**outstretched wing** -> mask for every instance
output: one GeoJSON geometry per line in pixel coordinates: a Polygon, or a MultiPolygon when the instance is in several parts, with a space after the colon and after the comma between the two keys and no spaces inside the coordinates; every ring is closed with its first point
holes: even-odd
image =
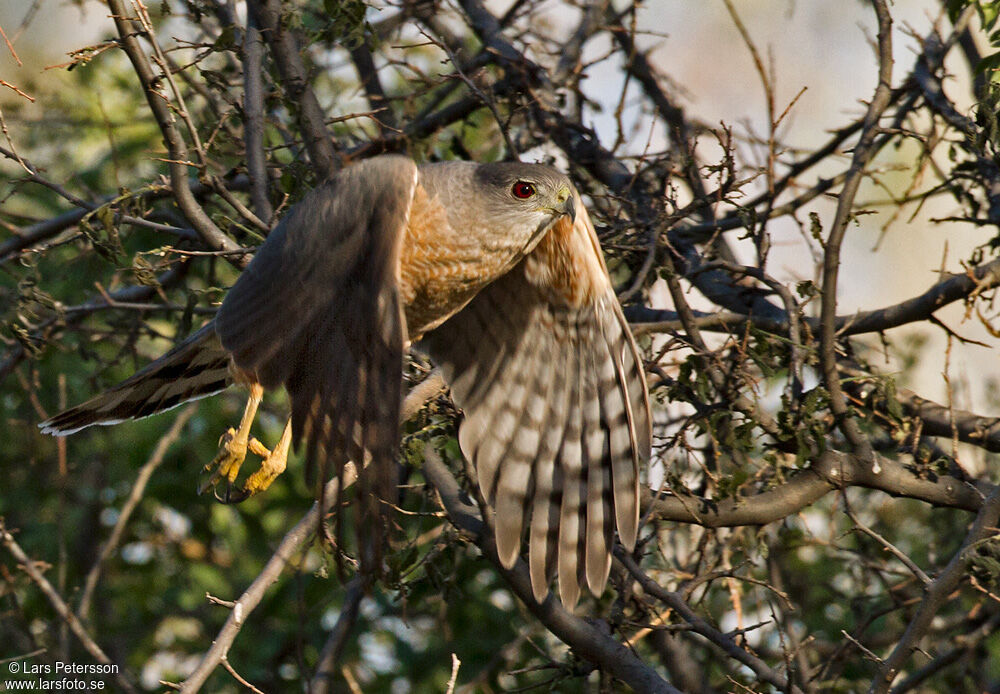
{"type": "Polygon", "coordinates": [[[572,610],[584,579],[596,595],[603,591],[609,573],[615,526],[624,547],[634,548],[638,523],[638,467],[650,456],[651,436],[649,406],[642,363],[611,286],[593,226],[577,195],[576,223],[563,218],[518,266],[479,293],[464,309],[424,338],[431,356],[441,367],[456,403],[466,414],[458,435],[464,455],[475,464],[481,490],[496,513],[496,535],[499,557],[506,567],[515,564],[526,524],[529,528],[529,565],[535,599],[542,601],[557,570],[562,602],[572,610]]]}
{"type": "MultiPolygon", "coordinates": [[[[381,156],[349,166],[309,193],[276,227],[226,297],[216,319],[216,331],[238,367],[269,388],[284,384],[292,402],[292,427],[297,443],[305,439],[307,462],[318,466],[321,486],[331,465],[340,475],[348,459],[359,467],[358,488],[364,514],[377,509],[376,495],[389,499],[394,487],[403,346],[406,338],[396,279],[399,250],[417,180],[417,166],[406,157],[381,156]]],[[[373,521],[371,514],[360,523],[373,521]]]]}

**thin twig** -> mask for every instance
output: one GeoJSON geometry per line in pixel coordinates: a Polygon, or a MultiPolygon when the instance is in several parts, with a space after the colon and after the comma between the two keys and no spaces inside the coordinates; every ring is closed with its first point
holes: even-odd
{"type": "Polygon", "coordinates": [[[691,625],[692,629],[720,649],[728,656],[736,660],[752,670],[760,680],[792,694],[802,694],[801,689],[771,668],[762,660],[737,644],[731,636],[716,629],[694,612],[678,593],[666,590],[650,579],[632,557],[619,546],[615,547],[615,556],[646,591],[677,612],[679,616],[691,625]]]}
{"type": "Polygon", "coordinates": [[[128,498],[124,504],[110,535],[99,551],[98,556],[87,575],[77,611],[79,618],[86,622],[89,618],[91,602],[104,565],[107,560],[116,549],[124,534],[125,528],[144,494],[147,485],[154,471],[161,465],[169,448],[179,437],[184,426],[197,410],[197,404],[191,404],[182,410],[166,433],[161,437],[148,461],[140,469],[133,484],[128,498]]]}
{"type": "Polygon", "coordinates": [[[86,629],[57,591],[19,545],[6,527],[2,519],[0,519],[0,540],[18,564],[45,596],[62,621],[66,624],[87,652],[100,664],[113,666],[115,679],[120,687],[125,691],[132,693],[137,691],[123,668],[111,660],[89,634],[86,629]]]}
{"type": "Polygon", "coordinates": [[[334,673],[340,668],[340,659],[349,637],[358,619],[360,606],[366,590],[365,576],[358,575],[351,579],[347,586],[337,621],[321,651],[315,673],[310,683],[309,691],[313,694],[325,694],[331,690],[334,673]]]}
{"type": "Polygon", "coordinates": [[[446,694],[453,694],[456,685],[461,662],[455,653],[452,653],[452,666],[451,675],[447,684],[446,690],[446,694]]]}
{"type": "Polygon", "coordinates": [[[473,536],[476,544],[504,579],[511,589],[545,627],[582,657],[597,665],[604,671],[626,683],[636,691],[658,693],[680,694],[678,690],[663,679],[633,652],[591,623],[568,612],[552,593],[541,605],[534,600],[528,568],[523,560],[519,559],[512,569],[504,569],[498,557],[493,533],[478,516],[477,510],[464,502],[457,482],[432,446],[425,446],[423,472],[437,491],[452,523],[473,536]]]}
{"type": "Polygon", "coordinates": [[[1000,515],[1000,488],[995,488],[983,504],[962,545],[934,581],[925,588],[924,597],[892,652],[880,665],[869,689],[869,694],[885,694],[910,657],[918,642],[925,634],[944,603],[967,576],[968,555],[971,549],[984,539],[995,534],[1000,515]]]}
{"type": "Polygon", "coordinates": [[[4,31],[2,25],[0,25],[0,37],[2,37],[8,49],[18,66],[19,67],[23,66],[23,64],[16,52],[11,42],[4,31]]]}
{"type": "Polygon", "coordinates": [[[878,471],[878,462],[869,442],[848,410],[837,368],[837,335],[835,319],[836,315],[838,280],[840,268],[840,250],[853,214],[853,204],[868,163],[875,152],[873,145],[878,131],[879,120],[891,101],[892,92],[891,81],[893,64],[891,31],[892,21],[885,0],[872,0],[878,22],[878,84],[865,116],[859,140],[854,149],[851,164],[838,198],[836,212],[830,233],[824,245],[822,284],[820,346],[819,353],[824,383],[829,394],[830,408],[845,436],[867,461],[878,471]]]}

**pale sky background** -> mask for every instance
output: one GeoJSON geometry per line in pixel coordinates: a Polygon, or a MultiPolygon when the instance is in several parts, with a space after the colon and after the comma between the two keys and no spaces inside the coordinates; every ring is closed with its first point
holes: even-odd
{"type": "MultiPolygon", "coordinates": [[[[781,111],[805,88],[780,130],[784,143],[807,148],[828,140],[830,132],[864,113],[861,101],[870,99],[876,86],[876,64],[871,42],[877,30],[873,12],[868,2],[822,2],[743,0],[734,3],[760,54],[774,66],[777,112],[781,111]]],[[[710,124],[727,123],[738,134],[766,134],[767,114],[763,88],[748,51],[721,1],[664,0],[646,3],[640,24],[666,36],[648,38],[656,65],[686,90],[686,113],[710,124]]],[[[926,207],[910,222],[910,210],[893,224],[876,249],[882,227],[890,216],[887,210],[862,218],[861,226],[850,226],[845,244],[839,291],[840,313],[884,307],[919,294],[937,281],[947,243],[946,270],[959,273],[973,248],[990,238],[990,231],[957,224],[934,225],[928,220],[953,214],[958,208],[945,198],[926,207]]],[[[955,405],[990,415],[1000,414],[1000,408],[985,397],[985,380],[999,378],[998,342],[974,319],[963,322],[963,308],[957,304],[935,314],[960,334],[991,344],[991,348],[954,344],[950,371],[953,385],[960,386],[955,405]]],[[[899,0],[891,4],[895,65],[892,84],[899,85],[912,69],[917,45],[907,28],[923,37],[938,18],[940,3],[921,0],[899,0]]],[[[811,279],[812,261],[794,224],[774,224],[774,245],[768,270],[782,280],[811,279]]],[[[924,362],[911,387],[927,397],[944,400],[944,334],[932,328],[924,362]]],[[[878,161],[883,164],[904,163],[903,170],[882,176],[900,195],[912,179],[911,150],[899,152],[887,147],[878,161]]],[[[968,85],[951,79],[945,88],[963,112],[972,105],[968,85]]],[[[805,209],[819,212],[826,232],[833,218],[834,202],[818,201],[805,209]]],[[[886,200],[886,193],[865,184],[857,201],[886,200]]],[[[945,63],[954,75],[968,73],[957,51],[945,63]]],[[[806,186],[837,169],[817,169],[799,179],[806,186]]],[[[901,341],[905,328],[888,332],[890,340],[901,341]]],[[[743,244],[745,262],[752,264],[752,247],[743,244]]],[[[602,125],[610,138],[614,125],[609,121],[602,125]]],[[[599,84],[601,75],[594,71],[592,80],[599,84]]]]}
{"type": "MultiPolygon", "coordinates": [[[[874,35],[874,15],[868,3],[851,0],[837,3],[794,0],[736,0],[738,11],[764,57],[771,53],[779,112],[803,87],[808,88],[795,105],[781,131],[786,142],[806,148],[827,140],[829,131],[844,124],[863,111],[859,100],[870,98],[875,86],[875,59],[868,40],[874,35]]],[[[646,0],[640,15],[640,27],[652,33],[642,39],[659,68],[684,90],[682,102],[689,114],[711,124],[726,123],[742,136],[752,127],[756,133],[765,134],[766,113],[763,91],[748,52],[720,0],[646,0]]],[[[849,228],[840,287],[840,313],[885,306],[918,294],[935,282],[947,241],[947,270],[961,271],[960,261],[989,234],[966,225],[931,225],[928,218],[953,213],[955,207],[945,202],[927,206],[913,222],[903,216],[873,251],[887,212],[864,218],[862,226],[849,228]]],[[[59,87],[66,72],[42,68],[66,61],[66,52],[95,42],[112,27],[105,4],[89,0],[85,11],[64,0],[43,0],[34,19],[23,32],[16,36],[30,0],[1,0],[0,22],[25,64],[17,68],[6,49],[0,50],[0,77],[38,96],[59,87]]],[[[972,408],[984,414],[1000,414],[1000,407],[985,401],[983,382],[998,375],[997,342],[974,320],[962,322],[962,307],[952,307],[936,314],[961,334],[988,342],[992,348],[956,345],[952,357],[952,381],[970,385],[957,399],[956,406],[972,408]]],[[[909,72],[914,60],[914,40],[903,30],[908,26],[922,36],[937,18],[939,3],[928,0],[897,0],[893,5],[895,58],[894,85],[909,72]]],[[[794,226],[777,224],[769,270],[781,280],[811,279],[811,261],[794,226]]],[[[944,396],[942,333],[931,331],[932,343],[917,382],[909,384],[926,396],[940,401],[944,396]]],[[[605,63],[590,68],[583,88],[592,96],[614,100],[620,87],[614,65],[605,63]]],[[[610,112],[591,123],[609,143],[613,138],[614,123],[610,112]]],[[[959,104],[970,104],[967,86],[951,80],[946,87],[959,104]]],[[[814,206],[828,230],[834,205],[818,201],[814,206]]],[[[885,176],[902,190],[913,173],[904,171],[885,176]]],[[[885,199],[884,193],[865,186],[858,200],[885,199]]],[[[0,88],[0,108],[6,108],[14,94],[0,88]]],[[[662,133],[654,132],[653,150],[663,145],[662,133]]],[[[810,185],[822,171],[804,175],[802,182],[810,185]]],[[[964,65],[951,62],[956,73],[963,73],[964,65]]],[[[901,331],[896,329],[889,338],[900,339],[901,331]]],[[[603,48],[596,44],[590,48],[597,55],[603,48]]],[[[890,151],[882,163],[897,155],[890,151]]],[[[490,5],[505,8],[507,2],[490,5]]],[[[17,140],[16,124],[11,134],[17,140]]]]}

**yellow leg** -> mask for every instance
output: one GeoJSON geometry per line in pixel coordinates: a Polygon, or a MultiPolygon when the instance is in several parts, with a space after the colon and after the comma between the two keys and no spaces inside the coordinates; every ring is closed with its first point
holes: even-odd
{"type": "Polygon", "coordinates": [[[292,436],[291,418],[286,423],[278,443],[270,452],[255,439],[251,439],[250,446],[252,451],[263,458],[262,466],[248,478],[243,488],[247,497],[267,489],[270,485],[285,469],[292,436]]]}
{"type": "MultiPolygon", "coordinates": [[[[250,386],[250,394],[238,430],[229,427],[220,439],[221,449],[211,462],[204,469],[213,473],[199,488],[199,494],[218,484],[224,478],[228,481],[228,486],[224,501],[230,501],[230,491],[246,455],[251,440],[250,430],[263,396],[263,386],[255,383],[250,386]]],[[[256,439],[252,440],[258,445],[256,439]]]]}

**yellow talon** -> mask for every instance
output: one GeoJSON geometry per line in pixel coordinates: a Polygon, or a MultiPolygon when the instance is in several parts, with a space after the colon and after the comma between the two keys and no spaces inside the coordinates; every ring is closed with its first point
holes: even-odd
{"type": "Polygon", "coordinates": [[[210,487],[216,486],[222,479],[226,479],[230,485],[234,482],[245,459],[247,453],[248,443],[245,438],[241,440],[236,430],[231,427],[220,437],[220,450],[210,463],[205,466],[204,470],[211,473],[210,477],[200,485],[199,493],[203,493],[210,487]]]}
{"type": "Polygon", "coordinates": [[[289,419],[285,426],[281,438],[273,450],[269,451],[253,438],[250,443],[251,449],[263,458],[262,466],[250,476],[245,483],[242,491],[246,494],[245,498],[266,490],[274,480],[285,470],[291,439],[291,423],[289,419]],[[255,448],[255,443],[259,448],[255,448]]]}
{"type": "Polygon", "coordinates": [[[212,474],[199,488],[199,493],[204,493],[209,488],[215,488],[224,478],[227,482],[225,492],[221,495],[216,491],[215,498],[224,503],[237,503],[268,488],[275,478],[284,471],[291,440],[291,424],[290,419],[286,424],[280,440],[272,452],[249,433],[263,394],[263,388],[258,384],[252,384],[251,392],[238,430],[231,427],[220,437],[220,451],[204,469],[212,474]],[[263,459],[261,467],[250,476],[242,487],[236,486],[236,478],[249,450],[263,459]]]}
{"type": "Polygon", "coordinates": [[[227,489],[224,497],[215,496],[226,503],[242,499],[235,499],[232,493],[234,484],[246,456],[250,438],[250,430],[258,408],[263,396],[263,387],[257,383],[250,385],[250,394],[238,430],[231,427],[220,437],[221,450],[206,467],[206,471],[211,471],[211,476],[199,487],[199,494],[211,487],[215,487],[224,477],[227,481],[227,489]]]}
{"type": "Polygon", "coordinates": [[[251,437],[248,443],[250,451],[262,458],[267,458],[272,452],[255,437],[251,437]]]}

